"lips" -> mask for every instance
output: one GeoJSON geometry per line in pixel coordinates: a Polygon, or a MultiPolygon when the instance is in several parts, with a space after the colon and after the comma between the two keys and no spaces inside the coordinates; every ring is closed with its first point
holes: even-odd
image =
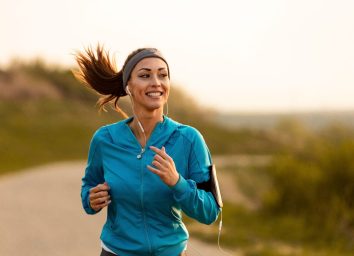
{"type": "Polygon", "coordinates": [[[157,91],[153,91],[151,92],[147,92],[146,95],[150,97],[157,97],[162,96],[163,92],[157,91]]]}

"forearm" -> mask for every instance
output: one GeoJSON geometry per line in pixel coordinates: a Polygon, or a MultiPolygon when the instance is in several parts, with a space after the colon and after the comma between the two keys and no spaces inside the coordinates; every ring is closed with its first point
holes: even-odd
{"type": "Polygon", "coordinates": [[[206,224],[210,224],[216,221],[217,218],[220,211],[212,194],[203,190],[197,188],[195,181],[191,180],[185,180],[181,174],[179,180],[175,186],[171,187],[174,195],[174,199],[180,204],[183,211],[190,217],[202,223],[206,224]]]}

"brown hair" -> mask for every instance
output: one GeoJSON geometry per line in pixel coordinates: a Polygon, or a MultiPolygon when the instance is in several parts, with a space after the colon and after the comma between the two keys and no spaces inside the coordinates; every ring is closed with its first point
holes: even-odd
{"type": "Polygon", "coordinates": [[[125,62],[122,69],[118,72],[116,67],[115,62],[110,59],[109,52],[104,50],[102,45],[98,44],[95,51],[90,47],[86,48],[83,52],[77,52],[75,59],[79,66],[79,70],[74,72],[75,77],[91,89],[102,95],[98,100],[97,103],[100,109],[106,111],[104,107],[108,103],[114,100],[114,109],[121,114],[124,118],[128,117],[126,113],[118,107],[118,101],[120,97],[127,95],[123,87],[123,75],[122,71],[125,65],[131,57],[138,53],[146,48],[140,48],[130,53],[125,62]]]}

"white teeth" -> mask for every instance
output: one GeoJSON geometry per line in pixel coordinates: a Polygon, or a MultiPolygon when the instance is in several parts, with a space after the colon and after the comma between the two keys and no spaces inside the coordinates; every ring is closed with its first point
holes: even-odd
{"type": "Polygon", "coordinates": [[[156,96],[160,96],[163,94],[160,92],[151,92],[146,94],[149,96],[156,97],[156,96]]]}

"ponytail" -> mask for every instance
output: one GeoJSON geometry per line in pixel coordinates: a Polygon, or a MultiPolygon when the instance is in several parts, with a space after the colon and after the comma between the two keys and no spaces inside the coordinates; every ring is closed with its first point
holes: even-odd
{"type": "Polygon", "coordinates": [[[110,60],[109,53],[110,52],[104,51],[103,47],[98,44],[95,53],[91,46],[86,48],[84,52],[78,52],[75,57],[76,61],[79,66],[79,70],[74,72],[75,77],[84,84],[91,89],[102,95],[97,102],[99,106],[100,110],[106,111],[105,106],[108,103],[114,100],[114,109],[121,114],[124,118],[128,117],[126,113],[118,107],[118,101],[121,96],[127,95],[123,87],[123,75],[122,70],[118,72],[115,63],[110,60]]]}

